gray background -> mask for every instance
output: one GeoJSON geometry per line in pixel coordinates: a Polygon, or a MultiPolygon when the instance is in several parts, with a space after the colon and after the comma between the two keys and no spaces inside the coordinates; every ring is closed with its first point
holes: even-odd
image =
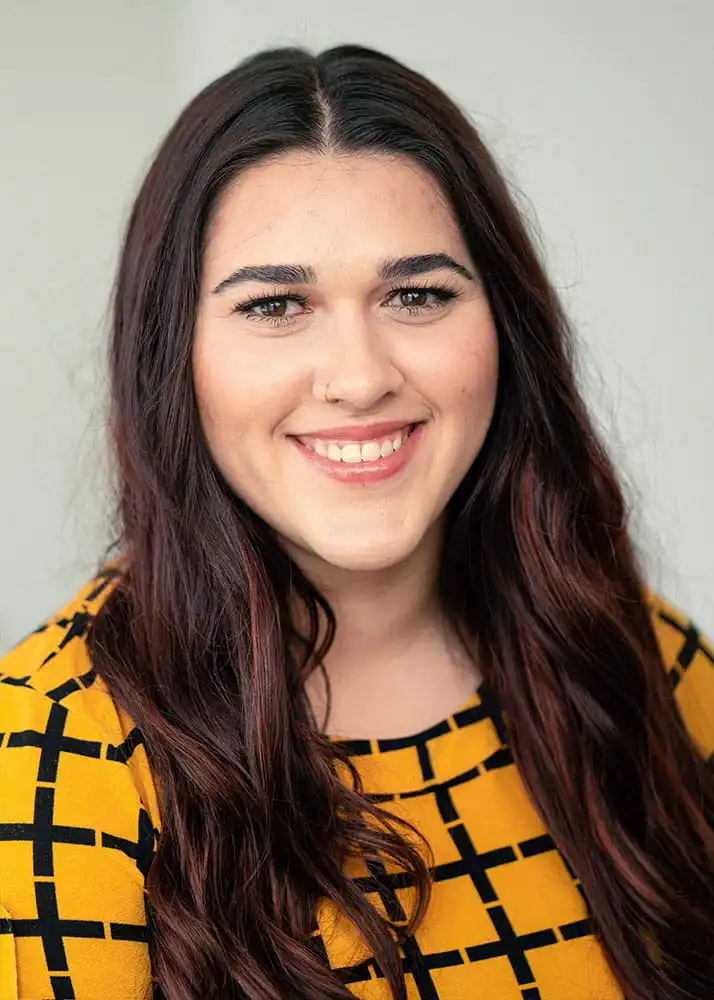
{"type": "Polygon", "coordinates": [[[714,326],[712,319],[714,116],[714,8],[712,0],[475,0],[437,5],[421,2],[300,3],[241,4],[231,0],[61,0],[0,2],[0,654],[69,598],[86,580],[106,536],[107,487],[103,408],[106,384],[103,361],[107,304],[122,224],[152,152],[185,103],[205,84],[257,48],[298,43],[317,49],[347,41],[375,45],[425,72],[466,108],[510,179],[580,335],[584,390],[610,444],[635,512],[631,528],[646,557],[650,582],[714,635],[714,416],[714,326]]]}

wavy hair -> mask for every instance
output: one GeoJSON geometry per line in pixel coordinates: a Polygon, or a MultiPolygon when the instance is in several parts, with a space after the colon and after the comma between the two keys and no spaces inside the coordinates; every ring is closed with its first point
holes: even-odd
{"type": "Polygon", "coordinates": [[[495,412],[484,445],[448,505],[438,594],[449,623],[471,648],[502,710],[512,751],[535,806],[583,886],[592,928],[628,1000],[706,1000],[714,978],[714,781],[679,717],[652,625],[644,574],[628,532],[628,509],[616,473],[576,387],[574,336],[506,181],[473,125],[447,94],[417,72],[375,50],[346,44],[315,55],[295,46],[258,52],[210,84],[186,106],[158,148],[130,211],[112,297],[110,432],[116,490],[114,549],[121,551],[121,579],[99,611],[87,638],[92,662],[143,734],[159,790],[162,831],[148,877],[152,968],[165,1000],[249,998],[253,1000],[345,1000],[353,994],[310,945],[316,907],[323,898],[336,904],[363,934],[397,1000],[407,998],[399,944],[420,923],[428,903],[432,873],[428,845],[365,794],[344,750],[318,730],[303,685],[329,648],[337,622],[329,604],[275,541],[272,531],[223,481],[201,432],[192,382],[191,352],[206,231],[222,189],[243,169],[289,150],[350,153],[374,150],[408,158],[430,173],[451,205],[486,289],[499,337],[499,382],[495,412]],[[390,859],[414,889],[407,923],[381,916],[344,870],[351,857],[390,859]],[[286,609],[296,602],[306,610],[307,634],[300,634],[286,609]]]}

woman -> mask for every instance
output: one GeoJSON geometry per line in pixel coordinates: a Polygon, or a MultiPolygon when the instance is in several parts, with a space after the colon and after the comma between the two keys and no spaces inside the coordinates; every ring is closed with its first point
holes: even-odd
{"type": "Polygon", "coordinates": [[[627,512],[616,474],[575,386],[572,334],[495,163],[462,112],[427,79],[376,51],[344,45],[317,56],[292,48],[259,53],[207,87],[183,112],[158,151],[132,209],[117,277],[111,343],[111,425],[118,491],[117,533],[94,580],[0,662],[3,789],[3,998],[141,998],[212,998],[403,998],[542,1000],[711,998],[714,985],[714,787],[706,759],[714,750],[714,675],[711,646],[684,614],[648,587],[628,531],[627,512]]]}

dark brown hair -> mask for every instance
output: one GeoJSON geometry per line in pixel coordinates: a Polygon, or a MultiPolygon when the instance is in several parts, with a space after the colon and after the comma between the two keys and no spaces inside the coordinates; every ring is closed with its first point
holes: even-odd
{"type": "Polygon", "coordinates": [[[592,926],[629,1000],[703,1000],[712,996],[714,937],[714,791],[712,775],[684,730],[657,646],[641,567],[629,536],[624,492],[576,387],[573,335],[506,183],[473,125],[448,96],[423,76],[379,52],[345,44],[316,55],[296,47],[260,52],[209,85],[186,107],[159,148],[131,210],[115,285],[111,344],[111,429],[118,501],[115,542],[124,559],[121,580],[98,613],[88,640],[94,664],[143,733],[160,793],[162,833],[148,876],[153,970],[166,999],[336,1000],[352,995],[309,945],[316,903],[325,896],[343,909],[368,942],[397,999],[406,997],[397,943],[420,922],[430,893],[429,854],[409,830],[365,796],[341,749],[317,730],[303,684],[329,646],[336,622],[328,603],[276,543],[269,527],[229,488],[212,460],[201,432],[192,382],[191,351],[205,237],[210,216],[225,185],[244,168],[288,150],[384,152],[411,159],[429,172],[447,196],[484,283],[499,334],[500,369],[496,409],[484,446],[449,503],[439,590],[447,618],[472,649],[503,711],[515,760],[539,812],[584,888],[592,926]],[[347,857],[391,858],[414,885],[414,906],[406,927],[384,919],[343,872],[347,857]],[[285,609],[296,599],[308,611],[311,633],[300,638],[285,609]]]}

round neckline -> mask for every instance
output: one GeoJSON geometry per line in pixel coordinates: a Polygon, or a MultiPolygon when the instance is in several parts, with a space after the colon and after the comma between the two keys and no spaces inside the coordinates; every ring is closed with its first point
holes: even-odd
{"type": "Polygon", "coordinates": [[[482,677],[461,706],[452,713],[432,724],[407,735],[394,737],[356,736],[345,736],[330,734],[326,734],[331,743],[337,744],[363,752],[368,752],[367,747],[375,746],[383,753],[421,744],[448,732],[459,726],[459,718],[463,713],[468,712],[478,705],[482,699],[482,695],[485,685],[482,677]]]}

